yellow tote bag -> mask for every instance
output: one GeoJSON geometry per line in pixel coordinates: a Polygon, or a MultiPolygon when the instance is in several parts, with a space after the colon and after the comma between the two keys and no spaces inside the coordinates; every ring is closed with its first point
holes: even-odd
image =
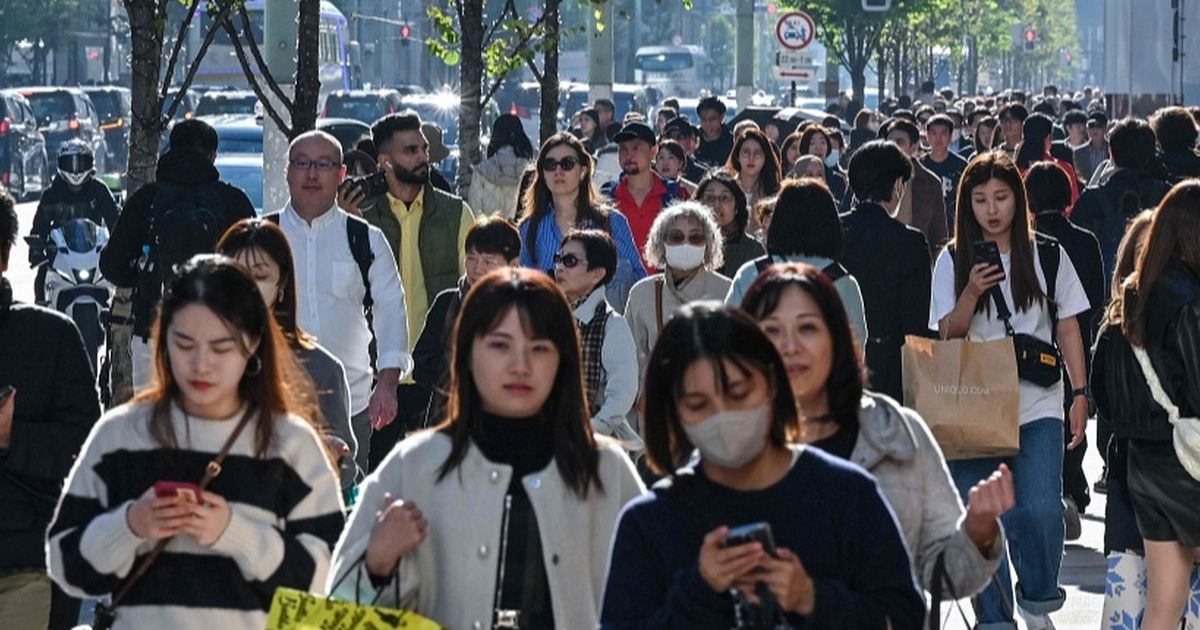
{"type": "Polygon", "coordinates": [[[388,630],[393,629],[416,630],[446,630],[441,625],[413,612],[361,604],[324,597],[293,589],[280,587],[276,590],[271,604],[266,630],[388,630]]]}

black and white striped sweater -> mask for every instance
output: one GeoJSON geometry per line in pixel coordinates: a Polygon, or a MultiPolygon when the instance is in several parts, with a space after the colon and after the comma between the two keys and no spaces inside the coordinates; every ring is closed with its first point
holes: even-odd
{"type": "MultiPolygon", "coordinates": [[[[321,589],[328,570],[331,551],[344,524],[338,480],[323,453],[317,433],[303,420],[290,415],[279,420],[273,445],[265,458],[254,458],[254,427],[244,429],[208,490],[229,500],[232,514],[226,530],[211,547],[203,547],[188,535],[176,535],[148,573],[135,585],[118,609],[116,628],[262,629],[275,588],[285,586],[310,591],[321,589]]],[[[47,564],[52,579],[74,596],[99,596],[117,591],[124,579],[154,547],[154,541],[140,539],[129,529],[125,514],[128,506],[158,481],[201,481],[205,467],[229,438],[241,413],[223,421],[189,419],[175,406],[170,415],[182,449],[166,449],[156,444],[149,432],[150,403],[137,403],[111,410],[96,424],[74,466],[47,535],[47,564]]]]}

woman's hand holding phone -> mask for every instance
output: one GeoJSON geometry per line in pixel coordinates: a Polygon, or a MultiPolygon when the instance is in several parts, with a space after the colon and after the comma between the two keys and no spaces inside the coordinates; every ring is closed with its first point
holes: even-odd
{"type": "Polygon", "coordinates": [[[765,583],[783,610],[794,614],[805,615],[811,614],[815,607],[815,591],[814,582],[796,555],[785,548],[777,548],[778,559],[764,554],[757,565],[761,570],[739,578],[734,585],[741,593],[757,605],[756,585],[760,582],[765,583]]]}
{"type": "Polygon", "coordinates": [[[211,492],[205,492],[203,503],[188,503],[192,516],[182,528],[182,533],[191,536],[199,544],[206,547],[212,546],[223,534],[231,519],[231,509],[227,501],[222,497],[211,492]]]}
{"type": "Polygon", "coordinates": [[[125,515],[127,526],[138,538],[154,541],[175,536],[192,518],[192,505],[177,496],[157,497],[152,486],[127,508],[125,515]]]}
{"type": "Polygon", "coordinates": [[[698,562],[700,575],[713,591],[723,594],[730,589],[738,579],[752,572],[766,554],[761,544],[756,542],[732,546],[724,546],[725,540],[729,532],[729,527],[720,527],[706,534],[701,547],[698,562]]]}
{"type": "Polygon", "coordinates": [[[976,300],[983,296],[993,287],[999,284],[1005,277],[1005,273],[1003,269],[996,265],[982,262],[976,264],[972,267],[967,286],[967,288],[976,300]]]}

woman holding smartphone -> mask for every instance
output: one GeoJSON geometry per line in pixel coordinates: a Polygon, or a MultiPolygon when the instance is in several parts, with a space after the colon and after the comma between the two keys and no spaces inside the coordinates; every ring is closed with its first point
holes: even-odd
{"type": "Polygon", "coordinates": [[[48,534],[48,564],[51,577],[73,597],[96,597],[125,592],[115,608],[115,628],[262,629],[276,587],[284,586],[306,591],[319,589],[326,576],[332,546],[344,522],[337,479],[312,419],[316,417],[310,381],[299,367],[252,280],[238,263],[221,256],[194,257],[165,288],[154,336],[156,383],[130,403],[110,411],[96,424],[70,474],[48,534]],[[226,452],[217,476],[203,489],[196,488],[219,453],[226,452]],[[136,577],[161,541],[168,541],[140,578],[136,577]]]}
{"type": "Polygon", "coordinates": [[[457,320],[445,422],[400,442],[362,486],[362,499],[337,545],[329,587],[332,596],[352,601],[378,601],[379,605],[413,610],[451,628],[595,628],[612,533],[623,504],[645,491],[630,461],[617,442],[593,436],[585,399],[576,321],[564,294],[546,274],[530,269],[503,269],[486,274],[468,292],[457,320]]]}
{"type": "Polygon", "coordinates": [[[665,325],[649,361],[645,385],[644,436],[648,461],[655,472],[669,475],[653,492],[627,505],[616,533],[601,619],[602,628],[728,628],[753,618],[760,628],[785,623],[795,627],[916,629],[925,617],[925,602],[913,578],[902,535],[875,481],[862,470],[818,450],[787,443],[800,430],[786,367],[769,339],[746,314],[715,301],[688,304],[665,325]],[[731,538],[731,531],[751,524],[752,536],[731,538]]]}
{"type": "MultiPolygon", "coordinates": [[[[1069,416],[1073,448],[1083,441],[1088,405],[1082,340],[1076,315],[1090,306],[1070,258],[1057,242],[1033,232],[1023,183],[1015,163],[1000,151],[976,157],[964,172],[958,191],[954,241],[940,253],[934,269],[929,324],[945,339],[992,341],[1022,334],[1044,344],[1055,344],[1064,360],[1073,398],[1069,416]]],[[[950,471],[964,500],[969,490],[1004,463],[1012,470],[1017,503],[1002,519],[1018,579],[1016,602],[1028,628],[1052,628],[1048,614],[1062,607],[1065,595],[1058,582],[1064,539],[1062,487],[1063,432],[1063,383],[1060,378],[1047,387],[1022,377],[1019,386],[1020,451],[1015,456],[950,461],[950,471]]],[[[1004,593],[990,588],[979,596],[979,623],[1011,624],[1011,583],[1006,562],[1002,562],[998,574],[1004,593]]]]}

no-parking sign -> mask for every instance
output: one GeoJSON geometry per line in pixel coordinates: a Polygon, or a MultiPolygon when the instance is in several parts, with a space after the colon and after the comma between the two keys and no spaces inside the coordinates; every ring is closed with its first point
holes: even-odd
{"type": "Polygon", "coordinates": [[[815,21],[807,14],[798,10],[781,15],[776,26],[776,35],[778,43],[786,50],[801,50],[805,48],[813,41],[815,33],[815,21]]]}

